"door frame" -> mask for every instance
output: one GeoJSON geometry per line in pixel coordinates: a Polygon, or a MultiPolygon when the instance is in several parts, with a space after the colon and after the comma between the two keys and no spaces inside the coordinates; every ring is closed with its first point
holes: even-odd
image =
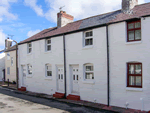
{"type": "MultiPolygon", "coordinates": [[[[79,64],[70,64],[69,67],[70,72],[69,70],[70,82],[70,87],[71,85],[70,90],[71,94],[76,95],[80,95],[80,88],[78,92],[79,93],[73,93],[73,75],[72,77],[73,72],[73,70],[72,72],[73,67],[78,67],[78,71],[79,69],[79,64]]],[[[79,89],[79,83],[80,79],[81,75],[80,77],[80,71],[78,72],[79,74],[78,87],[79,89]]]]}
{"type": "Polygon", "coordinates": [[[25,67],[26,71],[26,77],[27,75],[27,70],[26,65],[23,64],[22,66],[21,64],[21,78],[22,78],[21,82],[21,86],[27,87],[25,86],[27,85],[23,85],[24,78],[23,75],[23,66],[25,67]]]}

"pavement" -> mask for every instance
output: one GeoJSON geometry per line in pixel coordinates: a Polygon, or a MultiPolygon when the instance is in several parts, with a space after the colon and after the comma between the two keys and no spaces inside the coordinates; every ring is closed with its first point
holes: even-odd
{"type": "Polygon", "coordinates": [[[114,113],[110,111],[109,111],[92,108],[84,106],[74,104],[63,102],[58,101],[53,99],[49,99],[33,96],[28,95],[18,92],[17,92],[14,90],[3,88],[1,86],[0,91],[0,113],[34,113],[114,113]]]}
{"type": "MultiPolygon", "coordinates": [[[[19,91],[13,88],[4,86],[2,86],[8,89],[6,90],[11,90],[15,93],[19,95],[19,94],[24,95],[23,97],[24,99],[24,96],[30,96],[34,98],[39,98],[53,101],[54,103],[54,101],[57,102],[55,101],[62,103],[71,105],[72,109],[74,107],[72,106],[77,106],[84,107],[85,110],[87,108],[90,109],[94,110],[89,112],[89,111],[84,112],[86,111],[82,110],[79,112],[77,111],[79,110],[68,111],[72,113],[72,112],[75,113],[99,113],[99,112],[102,113],[100,112],[110,113],[114,112],[119,113],[149,113],[145,111],[136,110],[132,109],[127,109],[119,107],[113,106],[109,106],[97,103],[90,102],[86,101],[78,101],[63,99],[57,99],[50,95],[43,94],[32,92],[27,91],[25,92],[19,91]]],[[[55,107],[57,106],[52,106],[55,107]]],[[[1,90],[0,92],[1,94],[1,90]]],[[[41,104],[43,104],[42,102],[41,104]]],[[[66,110],[65,108],[64,110],[66,110]]]]}

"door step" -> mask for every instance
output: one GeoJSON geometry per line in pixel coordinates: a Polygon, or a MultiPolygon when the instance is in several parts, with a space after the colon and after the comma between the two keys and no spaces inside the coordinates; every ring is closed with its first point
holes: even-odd
{"type": "Polygon", "coordinates": [[[69,94],[67,97],[68,100],[80,100],[80,96],[69,94]]]}
{"type": "Polygon", "coordinates": [[[20,91],[26,91],[26,87],[22,87],[17,89],[20,91]]]}
{"type": "Polygon", "coordinates": [[[64,98],[65,96],[65,94],[63,93],[55,92],[55,94],[53,94],[53,97],[58,98],[64,98]]]}

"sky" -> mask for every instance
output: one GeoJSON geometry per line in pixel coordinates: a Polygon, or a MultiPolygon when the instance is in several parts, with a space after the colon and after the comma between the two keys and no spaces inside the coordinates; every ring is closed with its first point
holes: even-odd
{"type": "MultiPolygon", "coordinates": [[[[0,0],[0,50],[4,49],[5,44],[5,40],[8,36],[8,34],[10,38],[12,34],[13,35],[11,39],[15,40],[18,42],[22,41],[45,29],[57,26],[56,21],[57,23],[57,13],[59,12],[59,8],[63,6],[66,6],[62,9],[67,12],[66,13],[71,15],[74,16],[74,21],[86,18],[92,16],[116,10],[121,9],[121,4],[122,0],[0,0]]],[[[141,4],[150,2],[150,0],[138,0],[140,5],[141,4]]]]}

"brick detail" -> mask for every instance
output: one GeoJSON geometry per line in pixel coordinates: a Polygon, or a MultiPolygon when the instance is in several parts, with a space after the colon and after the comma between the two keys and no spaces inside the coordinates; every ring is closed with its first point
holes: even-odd
{"type": "Polygon", "coordinates": [[[68,100],[78,100],[76,101],[80,100],[80,96],[74,95],[69,94],[67,97],[68,100]]]}

